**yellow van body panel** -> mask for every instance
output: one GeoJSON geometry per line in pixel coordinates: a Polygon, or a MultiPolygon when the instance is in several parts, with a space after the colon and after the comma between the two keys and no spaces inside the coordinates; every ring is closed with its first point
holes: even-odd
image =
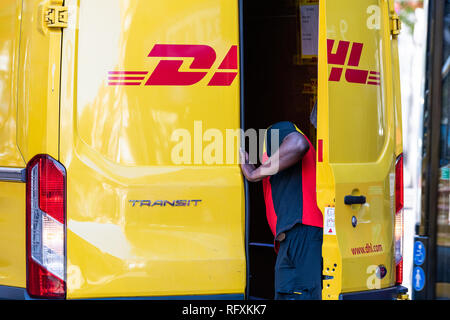
{"type": "Polygon", "coordinates": [[[393,225],[395,206],[395,167],[396,151],[400,150],[398,123],[401,119],[395,119],[395,108],[401,108],[394,94],[393,73],[399,71],[393,69],[388,3],[384,0],[344,1],[320,1],[319,77],[318,106],[318,138],[323,144],[323,161],[317,161],[317,192],[318,204],[324,215],[324,242],[323,246],[324,274],[331,276],[324,281],[323,299],[338,299],[340,293],[371,290],[389,287],[395,285],[395,275],[393,225]],[[345,205],[343,198],[348,195],[366,197],[366,204],[345,205]],[[334,207],[335,220],[329,222],[325,207],[334,207]],[[383,277],[376,276],[379,266],[386,268],[387,274],[383,277]],[[363,75],[363,82],[357,77],[363,75]]]}
{"type": "Polygon", "coordinates": [[[0,4],[0,14],[1,18],[0,39],[1,46],[0,53],[1,58],[0,79],[0,142],[0,166],[17,167],[23,167],[24,163],[17,145],[16,133],[17,129],[17,92],[19,59],[19,49],[22,5],[21,1],[2,1],[0,4]]]}
{"type": "Polygon", "coordinates": [[[20,46],[18,78],[17,104],[17,144],[26,163],[36,154],[45,153],[58,160],[59,126],[59,93],[60,79],[61,37],[62,33],[60,28],[53,29],[48,28],[43,24],[44,10],[47,5],[61,5],[64,1],[58,0],[41,1],[37,0],[23,0],[22,5],[20,46]]]}
{"type": "Polygon", "coordinates": [[[26,271],[25,226],[25,184],[13,182],[0,182],[0,253],[0,286],[20,287],[24,288],[26,285],[26,271]]]}
{"type": "MultiPolygon", "coordinates": [[[[16,135],[17,127],[17,89],[18,81],[17,77],[19,65],[18,61],[22,5],[21,1],[2,1],[0,5],[1,26],[0,31],[0,146],[0,167],[8,167],[23,168],[25,164],[18,148],[16,135]]],[[[2,181],[0,187],[0,286],[25,287],[26,278],[25,265],[25,184],[14,182],[2,181]]]]}
{"type": "MultiPolygon", "coordinates": [[[[391,47],[392,55],[391,53],[393,83],[394,87],[395,111],[395,152],[396,158],[403,153],[402,120],[402,112],[400,78],[400,67],[399,58],[398,41],[398,37],[391,37],[391,47]]],[[[395,9],[394,0],[389,0],[388,2],[389,16],[397,16],[395,9]]]]}
{"type": "MultiPolygon", "coordinates": [[[[231,47],[238,45],[238,1],[182,0],[160,1],[68,1],[64,4],[69,8],[69,24],[64,30],[62,58],[61,129],[60,160],[67,170],[67,299],[77,298],[227,294],[244,294],[246,284],[245,227],[243,180],[238,166],[218,163],[205,165],[208,145],[213,141],[211,128],[218,129],[225,136],[227,128],[239,128],[239,74],[230,86],[206,86],[231,47]],[[147,56],[156,44],[208,45],[215,50],[217,58],[206,78],[191,86],[109,86],[110,72],[127,71],[142,72],[154,70],[161,59],[147,56]],[[198,163],[195,153],[190,155],[191,163],[175,164],[171,152],[179,141],[173,131],[188,135],[193,147],[204,138],[203,147],[199,148],[204,161],[198,163]],[[170,203],[190,200],[190,205],[174,206],[170,203]],[[108,14],[97,14],[108,7],[108,14]]],[[[177,58],[185,61],[179,71],[188,71],[193,58],[177,58]]]]}
{"type": "MultiPolygon", "coordinates": [[[[316,164],[316,184],[317,204],[324,216],[325,208],[335,208],[335,183],[333,170],[329,162],[329,141],[327,138],[329,134],[328,87],[328,65],[324,63],[318,63],[318,104],[317,117],[318,124],[317,137],[317,141],[323,141],[322,157],[323,161],[319,161],[319,149],[316,155],[317,159],[316,164]]],[[[337,235],[328,235],[324,234],[322,247],[323,267],[322,274],[327,277],[323,279],[322,299],[327,300],[334,300],[338,299],[342,285],[342,271],[341,264],[336,264],[342,261],[337,235]]],[[[320,1],[319,6],[319,44],[318,61],[327,61],[327,31],[326,14],[324,14],[326,7],[325,1],[320,1]]],[[[328,220],[324,217],[324,229],[328,224],[328,220]]]]}
{"type": "MultiPolygon", "coordinates": [[[[48,30],[43,24],[43,9],[45,4],[62,4],[62,1],[44,1],[25,0],[21,1],[3,1],[0,7],[1,20],[0,37],[2,51],[1,55],[0,90],[0,139],[1,143],[0,152],[0,166],[23,168],[28,160],[38,153],[46,153],[58,158],[59,128],[59,96],[61,44],[61,30],[48,30]]],[[[15,287],[25,287],[25,185],[19,182],[0,182],[2,210],[0,221],[0,245],[2,254],[0,258],[0,284],[15,287]]]]}

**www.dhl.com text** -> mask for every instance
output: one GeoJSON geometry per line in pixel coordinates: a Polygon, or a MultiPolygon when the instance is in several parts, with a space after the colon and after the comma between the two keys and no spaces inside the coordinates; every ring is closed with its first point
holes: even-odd
{"type": "Polygon", "coordinates": [[[381,244],[377,244],[373,245],[371,243],[367,243],[365,246],[361,247],[351,248],[351,251],[353,255],[357,255],[370,253],[379,252],[383,251],[383,248],[381,244]]]}

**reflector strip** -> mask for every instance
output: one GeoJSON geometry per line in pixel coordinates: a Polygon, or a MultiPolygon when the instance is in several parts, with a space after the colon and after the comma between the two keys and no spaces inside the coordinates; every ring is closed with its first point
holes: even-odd
{"type": "Polygon", "coordinates": [[[318,162],[323,162],[323,141],[324,140],[320,139],[318,141],[318,162]]]}

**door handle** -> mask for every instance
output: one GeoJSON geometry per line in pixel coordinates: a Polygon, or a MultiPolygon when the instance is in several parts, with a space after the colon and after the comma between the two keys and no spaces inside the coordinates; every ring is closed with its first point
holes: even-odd
{"type": "Polygon", "coordinates": [[[358,196],[346,195],[344,198],[344,203],[347,205],[358,204],[362,204],[366,203],[366,197],[364,196],[358,196]]]}

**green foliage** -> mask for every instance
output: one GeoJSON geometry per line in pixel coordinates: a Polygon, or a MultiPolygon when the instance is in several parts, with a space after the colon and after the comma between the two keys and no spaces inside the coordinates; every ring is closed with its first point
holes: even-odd
{"type": "Polygon", "coordinates": [[[414,27],[416,22],[415,12],[416,8],[423,8],[423,0],[396,0],[396,10],[403,25],[407,27],[406,29],[411,33],[415,32],[414,31],[414,27]]]}

